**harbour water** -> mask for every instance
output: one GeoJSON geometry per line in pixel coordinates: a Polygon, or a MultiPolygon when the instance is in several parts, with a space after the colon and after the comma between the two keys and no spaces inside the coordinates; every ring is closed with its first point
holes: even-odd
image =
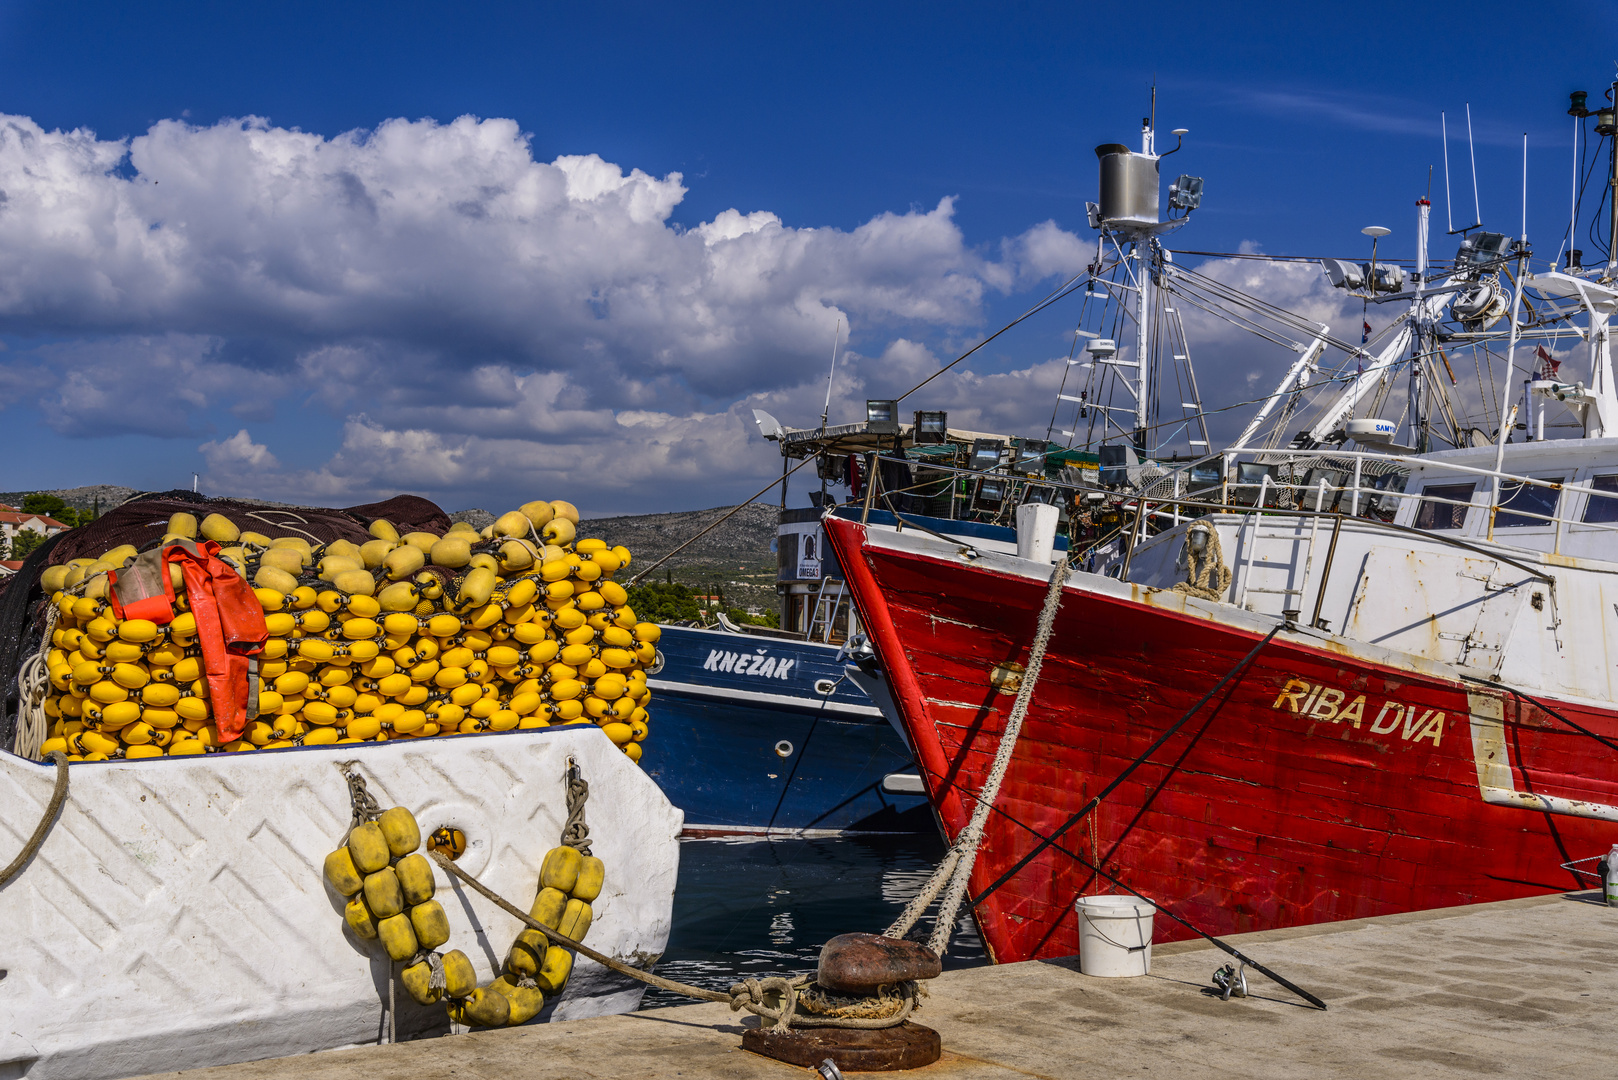
{"type": "MultiPolygon", "coordinates": [[[[889,926],[919,889],[947,848],[936,832],[823,839],[761,838],[690,839],[682,841],[672,931],[664,958],[655,969],[660,975],[725,992],[738,978],[812,973],[822,944],[835,935],[855,931],[880,933],[889,926]]],[[[987,960],[971,919],[962,918],[943,963],[946,970],[983,965],[987,960]]],[[[689,1003],[689,998],[653,989],[646,993],[642,1009],[689,1003]]],[[[932,919],[925,918],[921,926],[930,934],[932,919]]]]}

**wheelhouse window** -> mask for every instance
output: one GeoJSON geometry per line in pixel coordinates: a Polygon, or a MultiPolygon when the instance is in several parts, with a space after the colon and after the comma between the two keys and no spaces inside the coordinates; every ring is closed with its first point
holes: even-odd
{"type": "Polygon", "coordinates": [[[1592,491],[1587,500],[1582,519],[1586,523],[1611,523],[1618,522],[1618,474],[1592,476],[1590,483],[1592,491]]]}
{"type": "MultiPolygon", "coordinates": [[[[1554,515],[1561,488],[1546,487],[1535,484],[1502,482],[1500,508],[1496,515],[1495,526],[1499,528],[1546,526],[1553,524],[1548,519],[1554,515]]],[[[1564,481],[1562,477],[1543,478],[1547,483],[1559,485],[1564,481]]]]}
{"type": "Polygon", "coordinates": [[[1439,531],[1462,529],[1476,485],[1472,483],[1462,484],[1434,485],[1425,487],[1421,493],[1422,501],[1415,522],[1415,528],[1439,531]]]}

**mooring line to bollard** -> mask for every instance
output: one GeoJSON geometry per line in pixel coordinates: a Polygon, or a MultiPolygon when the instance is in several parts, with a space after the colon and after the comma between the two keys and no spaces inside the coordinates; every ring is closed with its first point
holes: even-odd
{"type": "Polygon", "coordinates": [[[454,864],[442,851],[431,851],[431,856],[441,868],[462,881],[506,912],[558,944],[575,951],[610,969],[658,988],[703,1000],[729,1003],[733,999],[729,995],[674,981],[633,967],[574,940],[534,918],[491,890],[472,875],[454,864]]]}
{"type": "MultiPolygon", "coordinates": [[[[813,989],[807,995],[801,992],[813,983],[811,975],[789,980],[785,977],[747,978],[735,983],[729,995],[669,979],[634,967],[578,942],[522,911],[455,864],[441,851],[432,851],[431,856],[439,866],[514,917],[562,947],[571,949],[614,971],[663,990],[698,999],[729,1004],[733,1011],[745,1008],[783,1030],[789,1025],[862,1029],[877,1029],[901,1025],[915,1008],[918,990],[913,982],[900,984],[892,995],[878,995],[879,1007],[894,1010],[888,1017],[863,1017],[827,1014],[813,989]],[[818,1016],[796,1011],[800,1004],[822,1010],[818,1016]],[[771,996],[779,998],[778,1006],[768,1003],[771,996]]],[[[830,1003],[833,1009],[846,1009],[845,1005],[830,1003]]]]}

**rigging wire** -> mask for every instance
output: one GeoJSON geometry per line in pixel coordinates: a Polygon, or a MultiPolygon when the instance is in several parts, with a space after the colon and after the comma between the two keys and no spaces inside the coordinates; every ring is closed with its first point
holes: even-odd
{"type": "Polygon", "coordinates": [[[1075,282],[1091,273],[1088,268],[1069,279],[1046,297],[1004,326],[985,338],[896,399],[896,403],[912,395],[1017,325],[1071,294],[1075,282]]]}

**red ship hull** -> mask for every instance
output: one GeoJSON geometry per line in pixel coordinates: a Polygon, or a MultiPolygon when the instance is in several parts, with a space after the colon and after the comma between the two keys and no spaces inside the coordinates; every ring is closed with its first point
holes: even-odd
{"type": "MultiPolygon", "coordinates": [[[[1078,953],[1075,897],[1121,890],[1085,866],[1085,859],[1208,933],[1225,934],[1505,899],[1582,887],[1560,863],[1605,852],[1618,838],[1618,824],[1485,803],[1473,716],[1492,701],[1517,789],[1618,805],[1618,755],[1510,694],[1469,685],[1434,668],[1373,662],[1336,642],[1281,634],[1083,822],[1039,854],[975,909],[991,958],[1008,962],[1078,953]]],[[[1040,680],[978,856],[970,888],[975,897],[1061,826],[1187,712],[1259,643],[1265,631],[1132,599],[1129,586],[1076,574],[1065,593],[1040,680]]],[[[835,516],[824,523],[909,735],[934,808],[952,842],[971,816],[1014,698],[989,683],[996,664],[1025,662],[1048,583],[1032,577],[984,569],[938,544],[940,556],[870,543],[865,526],[835,516]]],[[[1559,714],[1607,738],[1618,738],[1618,718],[1612,710],[1547,701],[1559,714]]],[[[1176,922],[1157,919],[1158,941],[1192,936],[1176,922]]]]}

